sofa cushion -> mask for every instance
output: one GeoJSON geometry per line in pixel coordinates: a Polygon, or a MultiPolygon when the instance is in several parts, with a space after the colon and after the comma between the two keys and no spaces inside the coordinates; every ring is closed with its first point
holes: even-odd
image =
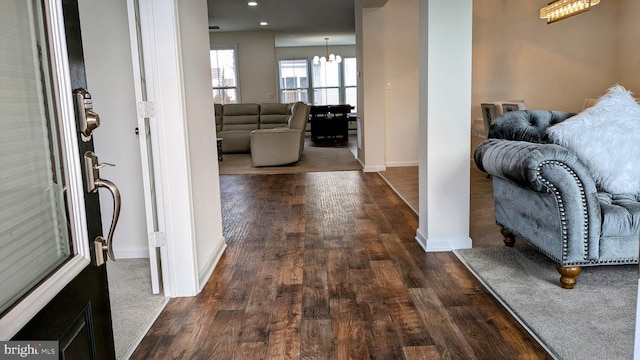
{"type": "Polygon", "coordinates": [[[621,86],[617,85],[610,88],[607,94],[603,95],[593,106],[584,110],[580,113],[564,122],[551,126],[547,130],[549,140],[574,152],[585,165],[594,179],[599,189],[614,194],[635,194],[640,192],[640,106],[626,89],[621,86]]]}
{"type": "Polygon", "coordinates": [[[260,104],[260,129],[266,129],[286,126],[288,120],[291,115],[291,110],[292,104],[268,103],[260,104]]]}
{"type": "Polygon", "coordinates": [[[630,253],[635,253],[637,248],[638,236],[640,229],[640,195],[633,195],[629,194],[621,195],[613,195],[606,193],[598,193],[598,199],[600,203],[601,211],[601,228],[600,251],[599,257],[613,259],[626,257],[630,253]]]}
{"type": "Polygon", "coordinates": [[[223,108],[222,124],[223,122],[222,130],[226,131],[231,130],[251,130],[259,128],[259,114],[260,108],[259,104],[225,104],[223,108]]]}
{"type": "Polygon", "coordinates": [[[516,141],[524,141],[532,143],[546,143],[545,132],[548,126],[561,122],[575,114],[557,111],[537,110],[521,110],[508,112],[498,117],[491,123],[488,135],[488,138],[502,139],[516,141]]]}

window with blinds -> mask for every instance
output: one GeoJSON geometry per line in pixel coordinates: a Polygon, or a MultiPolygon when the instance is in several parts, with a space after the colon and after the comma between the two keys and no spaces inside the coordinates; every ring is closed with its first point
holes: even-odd
{"type": "Polygon", "coordinates": [[[4,312],[37,285],[71,256],[72,248],[64,198],[64,173],[61,163],[55,105],[53,96],[46,38],[43,23],[43,10],[39,1],[3,0],[0,12],[0,205],[0,285],[0,314],[4,312]]]}

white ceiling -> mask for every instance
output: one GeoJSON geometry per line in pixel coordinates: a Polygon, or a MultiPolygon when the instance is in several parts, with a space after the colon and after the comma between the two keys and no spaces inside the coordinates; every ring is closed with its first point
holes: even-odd
{"type": "Polygon", "coordinates": [[[305,46],[325,46],[325,37],[329,37],[329,45],[355,45],[355,37],[354,0],[257,0],[258,6],[251,7],[247,5],[248,0],[208,0],[209,26],[219,26],[220,30],[209,30],[213,33],[218,32],[269,30],[274,32],[276,47],[305,46]],[[258,25],[262,21],[266,21],[270,25],[264,26],[258,25]]]}

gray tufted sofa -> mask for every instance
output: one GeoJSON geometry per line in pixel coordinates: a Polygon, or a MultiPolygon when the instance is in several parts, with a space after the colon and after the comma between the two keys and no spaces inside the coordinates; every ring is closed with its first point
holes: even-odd
{"type": "Polygon", "coordinates": [[[606,193],[599,190],[583,164],[570,149],[546,142],[545,129],[574,115],[570,113],[536,110],[512,111],[497,118],[491,125],[487,139],[478,146],[474,153],[474,160],[479,169],[492,176],[496,222],[502,229],[505,245],[513,246],[516,236],[527,241],[548,257],[557,263],[561,287],[572,289],[583,266],[626,264],[638,264],[638,247],[640,232],[640,194],[619,195],[606,193]]]}

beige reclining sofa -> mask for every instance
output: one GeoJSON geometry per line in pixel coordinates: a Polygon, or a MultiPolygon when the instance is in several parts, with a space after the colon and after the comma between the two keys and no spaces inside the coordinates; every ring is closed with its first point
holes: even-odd
{"type": "Polygon", "coordinates": [[[291,116],[293,104],[267,103],[260,104],[254,103],[246,103],[242,104],[227,104],[223,105],[219,104],[214,104],[217,137],[222,139],[222,153],[250,153],[250,135],[253,130],[262,129],[269,129],[283,127],[287,127],[289,118],[291,116]]]}

